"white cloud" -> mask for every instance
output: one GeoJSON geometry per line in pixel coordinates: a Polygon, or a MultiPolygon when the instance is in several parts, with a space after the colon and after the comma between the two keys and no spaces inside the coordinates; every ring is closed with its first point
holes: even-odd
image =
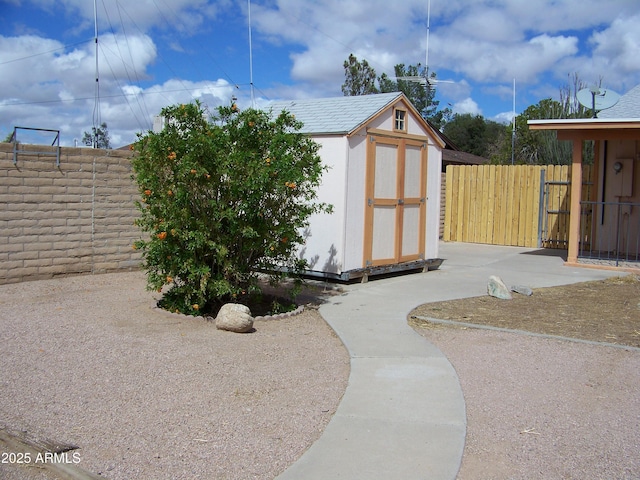
{"type": "MultiPolygon", "coordinates": [[[[149,69],[158,59],[158,47],[152,36],[159,32],[170,35],[175,46],[182,39],[210,29],[210,23],[224,10],[235,6],[234,0],[165,0],[161,2],[124,2],[117,0],[98,1],[98,21],[100,33],[98,40],[100,109],[101,121],[107,121],[114,145],[135,140],[134,133],[151,127],[153,117],[167,104],[189,102],[195,98],[212,107],[229,102],[233,88],[224,80],[191,81],[177,78],[152,83],[149,69]]],[[[86,0],[23,0],[23,4],[52,22],[59,23],[56,40],[43,33],[28,35],[0,36],[0,132],[4,136],[16,125],[60,129],[63,144],[71,144],[92,126],[95,108],[96,74],[93,3],[86,0]],[[57,39],[65,37],[66,45],[57,39]],[[85,39],[77,43],[73,43],[77,38],[85,39]]],[[[14,31],[39,31],[15,21],[14,31]]]]}
{"type": "Polygon", "coordinates": [[[498,44],[479,41],[469,38],[458,41],[452,36],[447,33],[445,37],[437,37],[434,42],[434,48],[439,52],[438,57],[447,59],[447,69],[452,70],[474,80],[484,82],[491,81],[506,82],[514,78],[521,78],[530,82],[535,80],[540,74],[553,67],[557,62],[566,57],[578,52],[578,39],[574,37],[539,35],[525,42],[498,44]]]}
{"type": "Polygon", "coordinates": [[[360,60],[366,59],[379,75],[386,72],[392,74],[394,65],[398,63],[412,64],[423,63],[425,55],[424,44],[426,29],[426,2],[418,0],[408,0],[394,4],[394,8],[388,8],[388,2],[383,0],[346,2],[335,0],[320,2],[277,0],[267,5],[252,7],[252,14],[257,32],[275,45],[279,45],[283,42],[290,42],[300,47],[291,57],[293,78],[314,83],[321,82],[332,82],[337,93],[344,79],[343,61],[353,52],[360,60]]]}
{"type": "Polygon", "coordinates": [[[494,121],[505,124],[511,124],[513,120],[513,111],[509,111],[507,112],[502,112],[494,116],[492,119],[494,121]]]}
{"type": "MultiPolygon", "coordinates": [[[[623,93],[640,82],[637,54],[640,49],[640,17],[636,0],[597,0],[432,0],[429,63],[440,79],[454,78],[455,84],[440,83],[435,99],[461,113],[484,113],[497,118],[511,106],[512,79],[517,78],[519,111],[547,96],[556,97],[560,86],[567,82],[567,75],[577,71],[584,81],[593,82],[603,75],[605,86],[623,93]]],[[[248,77],[247,0],[164,0],[160,2],[124,2],[120,0],[98,1],[100,32],[100,89],[103,115],[115,140],[132,141],[133,132],[147,127],[163,106],[199,98],[212,108],[238,94],[240,106],[249,104],[249,88],[242,79],[248,77]],[[172,69],[172,62],[183,61],[182,69],[172,69]],[[232,81],[241,84],[241,90],[234,90],[232,81]]],[[[389,0],[271,0],[252,2],[252,28],[256,58],[275,62],[263,68],[255,79],[260,94],[267,98],[292,98],[339,95],[344,78],[343,63],[350,53],[367,60],[377,73],[393,75],[393,65],[425,63],[427,1],[405,0],[390,5],[389,0]]],[[[56,25],[55,31],[44,24],[21,18],[0,34],[0,136],[9,125],[22,124],[65,129],[64,139],[79,137],[91,127],[95,85],[93,31],[93,2],[82,0],[12,0],[3,4],[49,12],[47,18],[56,25]]]]}
{"type": "MultiPolygon", "coordinates": [[[[66,51],[60,42],[33,36],[0,37],[0,51],[11,51],[21,61],[0,63],[0,90],[3,94],[0,104],[0,123],[5,131],[0,132],[3,138],[16,126],[58,129],[62,131],[62,144],[70,145],[92,127],[95,96],[95,47],[93,43],[66,51]],[[25,83],[25,78],[38,79],[25,83]]],[[[100,37],[99,43],[101,72],[99,76],[101,120],[107,120],[114,147],[119,146],[119,142],[130,142],[134,140],[134,132],[151,128],[153,118],[164,106],[175,103],[185,103],[197,98],[212,108],[229,102],[234,88],[225,80],[195,82],[176,78],[144,88],[137,82],[147,76],[147,68],[156,59],[156,46],[149,36],[126,36],[108,34],[100,37]]]]}
{"type": "MultiPolygon", "coordinates": [[[[169,32],[192,35],[195,31],[206,27],[206,23],[217,16],[223,10],[233,5],[233,0],[217,0],[213,3],[206,0],[164,0],[160,2],[150,2],[144,1],[124,2],[120,0],[102,0],[97,3],[97,14],[100,31],[123,30],[138,31],[145,32],[154,27],[169,32]]],[[[53,2],[52,0],[32,0],[28,2],[44,9],[50,9],[58,14],[63,13],[76,16],[78,20],[78,28],[82,28],[88,24],[93,25],[94,19],[93,2],[86,0],[65,0],[53,2]],[[53,3],[58,4],[55,9],[50,8],[53,3]]]]}
{"type": "Polygon", "coordinates": [[[478,105],[472,98],[469,97],[452,105],[452,109],[453,113],[464,114],[482,115],[482,111],[478,105]]]}
{"type": "Polygon", "coordinates": [[[465,14],[461,15],[451,24],[450,32],[452,36],[458,35],[464,37],[477,39],[483,42],[500,43],[508,43],[522,39],[523,34],[504,8],[488,8],[484,5],[480,4],[466,10],[465,14]]]}
{"type": "MultiPolygon", "coordinates": [[[[609,28],[593,34],[590,40],[594,46],[594,56],[604,59],[601,69],[606,67],[606,71],[602,71],[601,75],[605,75],[610,72],[623,76],[630,74],[635,74],[639,71],[638,54],[640,51],[640,31],[637,26],[640,21],[640,14],[629,17],[619,18],[614,21],[609,28]]],[[[612,77],[610,81],[616,81],[612,77]]]]}

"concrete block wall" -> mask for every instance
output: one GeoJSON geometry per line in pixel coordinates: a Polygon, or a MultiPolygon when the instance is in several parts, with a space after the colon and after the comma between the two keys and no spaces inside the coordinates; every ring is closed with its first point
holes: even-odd
{"type": "Polygon", "coordinates": [[[441,241],[444,237],[445,216],[446,212],[446,168],[445,166],[441,175],[441,189],[440,193],[441,197],[440,210],[439,234],[439,238],[441,241]]]}
{"type": "Polygon", "coordinates": [[[0,143],[0,284],[51,278],[60,275],[87,273],[100,273],[138,268],[141,261],[140,253],[132,249],[132,243],[142,235],[133,223],[138,214],[134,202],[139,197],[135,183],[131,177],[131,151],[109,150],[97,150],[86,148],[61,148],[60,163],[58,167],[54,156],[28,151],[56,151],[53,147],[22,145],[15,165],[12,143],[0,143]]]}

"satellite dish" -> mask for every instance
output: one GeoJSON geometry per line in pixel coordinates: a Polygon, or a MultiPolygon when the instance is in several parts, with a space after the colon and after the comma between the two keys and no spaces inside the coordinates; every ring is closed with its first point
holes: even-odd
{"type": "Polygon", "coordinates": [[[580,104],[593,111],[593,118],[597,118],[597,112],[613,107],[618,102],[620,95],[611,90],[601,89],[598,87],[584,88],[577,92],[576,97],[580,104]]]}

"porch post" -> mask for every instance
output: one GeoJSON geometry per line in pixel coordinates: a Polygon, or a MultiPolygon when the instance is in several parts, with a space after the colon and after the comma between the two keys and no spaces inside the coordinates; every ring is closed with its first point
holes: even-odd
{"type": "Polygon", "coordinates": [[[571,185],[571,196],[570,215],[567,264],[576,264],[579,250],[580,226],[581,209],[580,205],[582,193],[582,160],[583,142],[579,139],[573,139],[572,158],[571,185]]]}

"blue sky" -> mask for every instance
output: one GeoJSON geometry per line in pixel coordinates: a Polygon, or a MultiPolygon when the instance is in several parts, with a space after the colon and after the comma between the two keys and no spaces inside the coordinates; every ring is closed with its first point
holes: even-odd
{"type": "MultiPolygon", "coordinates": [[[[94,2],[90,0],[0,0],[0,136],[6,137],[15,126],[60,129],[63,145],[74,145],[91,126],[96,116],[108,125],[114,148],[134,141],[136,133],[151,128],[153,120],[163,106],[199,99],[212,109],[236,96],[241,107],[251,106],[248,0],[97,0],[100,103],[95,111],[95,67],[94,2]]],[[[441,79],[455,82],[438,84],[436,99],[456,112],[479,114],[494,120],[507,121],[511,116],[514,77],[516,81],[516,113],[547,97],[558,98],[560,87],[569,83],[569,75],[576,73],[586,84],[598,83],[621,94],[640,83],[640,2],[633,0],[431,0],[429,67],[441,79]]],[[[269,100],[339,96],[344,78],[343,63],[350,53],[367,60],[377,73],[393,75],[393,65],[425,63],[428,0],[251,0],[251,18],[254,96],[257,107],[265,106],[269,100]]]]}

